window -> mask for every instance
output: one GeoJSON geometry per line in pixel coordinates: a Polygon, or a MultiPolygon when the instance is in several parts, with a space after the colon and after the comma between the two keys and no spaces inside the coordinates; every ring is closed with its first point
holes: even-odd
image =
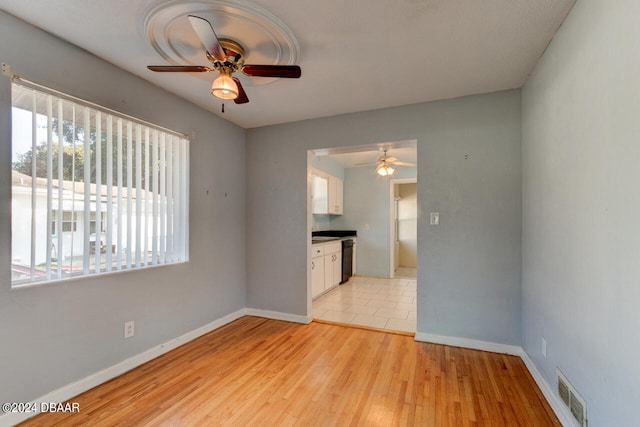
{"type": "MultiPolygon", "coordinates": [[[[77,231],[77,216],[76,212],[70,211],[62,211],[62,232],[68,232],[77,231]]],[[[57,218],[59,215],[59,211],[52,211],[51,234],[56,236],[57,228],[57,218]]]]}
{"type": "Polygon", "coordinates": [[[188,182],[189,142],[186,136],[39,86],[15,77],[12,86],[12,285],[16,286],[163,264],[188,261],[188,182]]]}

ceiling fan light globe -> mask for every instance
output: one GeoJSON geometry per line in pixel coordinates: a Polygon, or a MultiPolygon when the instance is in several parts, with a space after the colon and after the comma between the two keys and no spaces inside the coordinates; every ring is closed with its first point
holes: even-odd
{"type": "Polygon", "coordinates": [[[384,176],[383,177],[392,175],[395,171],[395,169],[389,165],[385,163],[381,163],[376,169],[376,171],[380,176],[384,176]]]}
{"type": "Polygon", "coordinates": [[[215,79],[212,85],[211,91],[212,95],[218,98],[226,100],[232,100],[237,98],[239,94],[238,87],[230,75],[222,73],[215,79]]]}

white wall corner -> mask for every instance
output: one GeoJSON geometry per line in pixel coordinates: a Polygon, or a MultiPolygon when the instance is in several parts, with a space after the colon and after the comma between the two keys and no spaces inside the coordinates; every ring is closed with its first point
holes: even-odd
{"type": "Polygon", "coordinates": [[[246,308],[245,314],[247,315],[277,320],[281,320],[291,322],[305,324],[309,324],[313,319],[312,315],[303,316],[305,315],[296,315],[287,313],[265,310],[250,308],[246,308]]]}
{"type": "Polygon", "coordinates": [[[246,309],[240,309],[201,327],[129,358],[117,364],[99,371],[73,383],[64,386],[30,402],[36,404],[37,411],[33,413],[8,413],[0,416],[0,427],[13,426],[38,414],[41,403],[53,402],[60,403],[65,402],[86,391],[110,380],[184,344],[225,325],[246,315],[246,309]]]}

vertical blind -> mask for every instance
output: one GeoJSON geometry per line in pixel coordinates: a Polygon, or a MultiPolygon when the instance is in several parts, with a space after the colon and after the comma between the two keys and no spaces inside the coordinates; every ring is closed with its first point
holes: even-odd
{"type": "Polygon", "coordinates": [[[12,285],[19,285],[163,264],[188,261],[188,190],[189,140],[183,135],[19,79],[13,79],[12,89],[12,285]]]}

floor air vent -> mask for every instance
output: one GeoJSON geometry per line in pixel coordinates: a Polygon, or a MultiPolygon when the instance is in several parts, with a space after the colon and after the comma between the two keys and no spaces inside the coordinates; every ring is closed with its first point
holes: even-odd
{"type": "Polygon", "coordinates": [[[570,411],[579,426],[587,427],[586,408],[586,402],[564,375],[558,368],[557,371],[557,391],[559,396],[570,411]]]}

